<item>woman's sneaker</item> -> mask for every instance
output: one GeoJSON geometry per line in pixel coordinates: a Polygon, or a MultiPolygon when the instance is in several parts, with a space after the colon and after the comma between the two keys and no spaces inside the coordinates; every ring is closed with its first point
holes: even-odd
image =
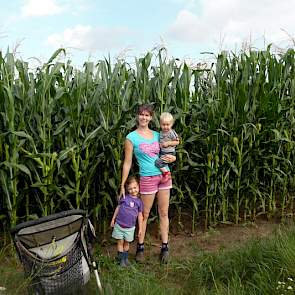
{"type": "Polygon", "coordinates": [[[144,254],[144,244],[138,244],[137,247],[135,259],[138,262],[142,262],[140,263],[144,262],[145,259],[144,254]]]}
{"type": "Polygon", "coordinates": [[[143,263],[145,259],[144,255],[144,251],[142,250],[138,251],[137,250],[135,260],[138,262],[142,263],[142,261],[143,263]]]}
{"type": "Polygon", "coordinates": [[[169,251],[167,246],[166,248],[162,248],[160,254],[160,262],[164,264],[167,264],[169,259],[169,251]]]}

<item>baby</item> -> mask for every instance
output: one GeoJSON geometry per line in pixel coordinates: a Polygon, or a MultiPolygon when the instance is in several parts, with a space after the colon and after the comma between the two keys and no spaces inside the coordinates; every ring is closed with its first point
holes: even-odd
{"type": "Polygon", "coordinates": [[[169,154],[174,155],[176,155],[175,147],[179,144],[179,137],[176,132],[172,129],[173,123],[174,125],[174,120],[173,116],[169,113],[165,112],[161,114],[160,119],[160,125],[161,129],[160,136],[160,158],[158,158],[155,162],[156,167],[157,167],[161,170],[162,174],[163,177],[161,182],[163,183],[167,181],[171,178],[171,174],[169,170],[168,164],[165,160],[161,159],[161,156],[169,154]]]}

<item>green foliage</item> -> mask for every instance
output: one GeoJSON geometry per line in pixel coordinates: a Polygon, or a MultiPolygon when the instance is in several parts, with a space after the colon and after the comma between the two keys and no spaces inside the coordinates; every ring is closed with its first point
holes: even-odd
{"type": "MultiPolygon", "coordinates": [[[[87,209],[92,217],[100,221],[100,230],[105,231],[105,224],[114,206],[121,176],[124,137],[136,126],[135,115],[136,107],[143,102],[154,103],[155,109],[154,128],[159,129],[158,117],[161,111],[171,111],[175,117],[175,128],[182,138],[177,151],[177,162],[172,165],[174,186],[171,201],[181,220],[182,209],[191,208],[193,230],[197,222],[202,222],[206,228],[217,223],[240,222],[244,220],[254,220],[259,213],[269,217],[276,215],[284,219],[293,215],[295,178],[294,167],[295,158],[294,139],[295,118],[294,113],[295,99],[294,50],[290,49],[279,55],[272,54],[270,46],[264,51],[242,52],[238,55],[221,52],[210,66],[191,67],[174,59],[168,60],[164,47],[156,54],[148,53],[143,57],[136,59],[134,68],[122,59],[112,63],[110,59],[100,60],[95,64],[86,61],[82,70],[74,69],[70,61],[62,63],[55,60],[65,50],[60,49],[55,52],[49,61],[34,71],[30,70],[26,62],[15,59],[12,53],[0,54],[0,215],[5,214],[11,226],[23,220],[73,208],[87,209]]],[[[138,172],[134,164],[133,172],[138,172]]]]}

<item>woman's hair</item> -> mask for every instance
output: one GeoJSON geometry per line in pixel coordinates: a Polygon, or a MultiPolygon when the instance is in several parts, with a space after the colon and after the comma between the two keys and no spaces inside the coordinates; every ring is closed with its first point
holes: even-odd
{"type": "Polygon", "coordinates": [[[167,112],[163,112],[160,116],[160,121],[168,121],[174,123],[174,119],[171,113],[167,112]]]}
{"type": "Polygon", "coordinates": [[[135,182],[138,184],[139,184],[138,179],[134,176],[129,176],[126,181],[125,184],[126,189],[130,183],[135,182]]]}
{"type": "Polygon", "coordinates": [[[144,112],[144,111],[149,113],[152,117],[153,116],[154,110],[153,111],[153,106],[149,104],[143,104],[138,106],[137,115],[138,115],[144,112]]]}

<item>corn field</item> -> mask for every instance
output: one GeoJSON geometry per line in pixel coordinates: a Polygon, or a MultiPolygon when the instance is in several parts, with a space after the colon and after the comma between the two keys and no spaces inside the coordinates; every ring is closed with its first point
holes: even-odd
{"type": "MultiPolygon", "coordinates": [[[[135,112],[139,103],[153,103],[156,110],[152,128],[159,129],[158,116],[163,111],[170,111],[175,117],[175,129],[181,137],[181,142],[177,149],[177,160],[172,166],[174,186],[171,198],[171,205],[181,220],[182,212],[190,212],[192,231],[199,222],[206,227],[220,223],[237,223],[254,219],[260,215],[284,218],[292,216],[294,211],[295,167],[295,51],[290,49],[279,55],[273,54],[270,46],[264,51],[250,51],[237,54],[221,52],[208,67],[192,67],[173,59],[168,59],[164,48],[155,53],[147,53],[143,58],[136,58],[132,66],[124,60],[117,60],[115,64],[108,59],[101,60],[96,63],[86,62],[81,70],[74,68],[69,61],[59,62],[58,56],[65,53],[64,49],[57,50],[48,62],[33,71],[28,68],[28,63],[18,59],[10,52],[0,54],[0,219],[8,228],[22,221],[73,208],[86,209],[92,217],[102,225],[107,223],[115,205],[120,181],[123,156],[123,144],[126,134],[135,127],[135,112]]],[[[133,171],[137,171],[134,164],[133,171]]]]}

